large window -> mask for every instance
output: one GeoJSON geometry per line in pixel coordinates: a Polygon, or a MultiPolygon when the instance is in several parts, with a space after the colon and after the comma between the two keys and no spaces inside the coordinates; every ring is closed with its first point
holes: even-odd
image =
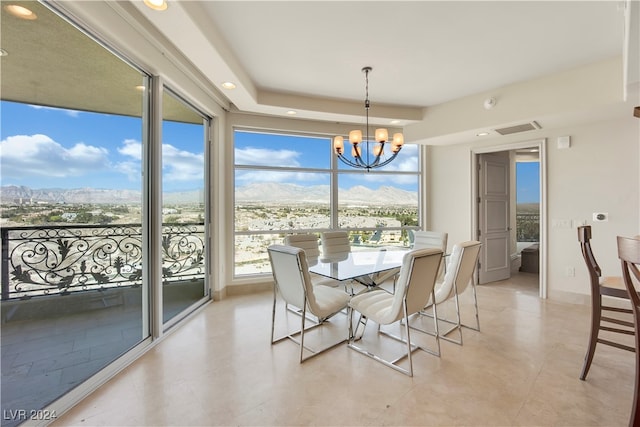
{"type": "Polygon", "coordinates": [[[354,170],[338,162],[332,155],[330,137],[267,133],[239,129],[234,131],[235,165],[235,276],[270,272],[266,248],[273,243],[282,243],[286,234],[305,232],[318,233],[336,228],[348,229],[354,250],[383,245],[411,246],[412,230],[419,226],[419,186],[420,176],[417,146],[406,145],[396,160],[383,168],[370,171],[354,170]]]}

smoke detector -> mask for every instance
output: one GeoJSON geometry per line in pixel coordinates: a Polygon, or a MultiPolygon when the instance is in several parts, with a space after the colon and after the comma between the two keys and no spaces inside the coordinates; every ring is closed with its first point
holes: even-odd
{"type": "Polygon", "coordinates": [[[493,108],[496,104],[497,101],[496,100],[494,97],[490,97],[485,100],[483,104],[484,108],[488,110],[493,108]]]}

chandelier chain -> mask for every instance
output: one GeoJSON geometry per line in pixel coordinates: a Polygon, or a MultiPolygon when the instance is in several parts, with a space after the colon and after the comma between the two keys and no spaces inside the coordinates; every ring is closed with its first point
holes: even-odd
{"type": "Polygon", "coordinates": [[[363,70],[365,73],[365,101],[366,123],[366,127],[365,131],[366,135],[365,144],[367,145],[366,154],[367,158],[366,161],[368,165],[370,161],[369,154],[369,111],[370,107],[369,94],[369,82],[368,77],[370,70],[371,72],[371,67],[364,67],[363,70]]]}

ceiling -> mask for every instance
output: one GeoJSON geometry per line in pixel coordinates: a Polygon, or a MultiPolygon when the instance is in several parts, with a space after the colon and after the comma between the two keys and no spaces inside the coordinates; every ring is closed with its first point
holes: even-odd
{"type": "MultiPolygon", "coordinates": [[[[431,110],[475,94],[486,94],[503,87],[551,75],[607,59],[621,57],[625,48],[625,2],[613,1],[299,1],[170,1],[166,11],[150,10],[141,0],[103,2],[144,34],[158,36],[168,57],[175,52],[192,63],[229,110],[287,117],[362,124],[364,112],[365,81],[362,66],[374,67],[369,77],[370,114],[372,123],[404,127],[422,123],[431,110]],[[226,91],[220,85],[227,80],[236,83],[236,89],[226,91]]],[[[41,18],[27,22],[9,16],[2,10],[2,47],[11,53],[2,59],[2,99],[94,111],[123,112],[124,104],[133,106],[123,114],[140,115],[139,95],[117,92],[108,87],[128,88],[140,83],[140,75],[114,61],[114,57],[33,1],[14,1],[35,8],[41,18]],[[103,78],[93,78],[97,74],[123,68],[103,78]],[[104,98],[86,97],[86,93],[105,93],[104,98]],[[133,81],[124,83],[108,79],[125,77],[133,81]],[[94,86],[103,82],[108,88],[94,86]],[[46,80],[49,85],[35,85],[46,80]],[[131,96],[131,103],[121,101],[131,96]]],[[[85,7],[94,2],[60,2],[61,7],[85,7]]],[[[634,54],[629,63],[637,64],[640,49],[626,48],[634,54]]],[[[176,108],[176,120],[184,109],[176,108]]]]}
{"type": "Polygon", "coordinates": [[[423,107],[445,102],[468,95],[622,54],[623,15],[615,2],[528,2],[482,1],[460,2],[412,1],[334,2],[246,2],[214,1],[201,3],[208,19],[218,30],[241,66],[259,89],[320,97],[362,99],[364,94],[362,66],[373,66],[370,85],[372,99],[382,103],[423,107]]]}
{"type": "Polygon", "coordinates": [[[625,18],[624,2],[612,1],[262,1],[197,1],[179,2],[168,0],[168,9],[161,12],[146,8],[141,1],[134,2],[135,7],[176,46],[219,88],[223,81],[233,81],[238,87],[232,91],[220,89],[236,109],[255,113],[285,115],[292,109],[297,117],[338,121],[361,121],[365,88],[363,66],[374,67],[368,80],[372,119],[383,124],[395,119],[401,127],[422,120],[426,109],[461,98],[623,55],[625,18]]]}

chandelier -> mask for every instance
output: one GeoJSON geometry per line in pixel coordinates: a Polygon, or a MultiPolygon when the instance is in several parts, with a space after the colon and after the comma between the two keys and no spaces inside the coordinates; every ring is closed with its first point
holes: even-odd
{"type": "Polygon", "coordinates": [[[368,90],[368,76],[373,68],[368,66],[361,69],[365,74],[365,89],[366,135],[364,140],[361,130],[353,130],[349,132],[349,141],[352,145],[351,153],[353,160],[347,158],[344,154],[344,138],[341,136],[335,136],[333,140],[333,147],[336,154],[342,162],[352,167],[369,170],[374,168],[378,168],[386,165],[392,161],[400,151],[404,143],[404,138],[402,133],[394,133],[393,138],[390,142],[387,128],[380,128],[376,129],[374,135],[375,141],[369,140],[369,112],[370,104],[368,90]],[[391,149],[392,155],[384,160],[384,148],[387,143],[391,144],[391,149]]]}

